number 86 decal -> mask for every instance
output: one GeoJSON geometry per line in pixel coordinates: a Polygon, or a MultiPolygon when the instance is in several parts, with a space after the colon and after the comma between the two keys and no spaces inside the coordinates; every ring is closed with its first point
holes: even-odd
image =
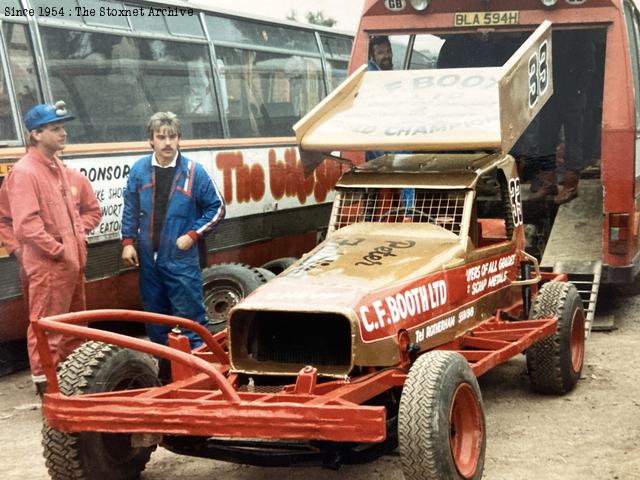
{"type": "Polygon", "coordinates": [[[548,85],[548,43],[546,40],[539,46],[539,51],[535,53],[530,57],[528,65],[529,81],[529,108],[533,107],[537,102],[539,97],[545,93],[548,85]]]}

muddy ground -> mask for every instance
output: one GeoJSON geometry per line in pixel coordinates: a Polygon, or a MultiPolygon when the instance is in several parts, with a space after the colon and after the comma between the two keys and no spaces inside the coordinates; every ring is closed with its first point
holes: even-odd
{"type": "MultiPolygon", "coordinates": [[[[635,293],[604,292],[598,311],[598,316],[613,316],[617,330],[610,333],[593,333],[588,342],[583,378],[575,391],[563,397],[548,397],[535,394],[530,390],[523,356],[519,356],[508,363],[484,375],[480,380],[487,420],[488,438],[484,479],[494,480],[574,479],[585,480],[640,480],[640,306],[640,289],[635,288],[635,293]]],[[[283,480],[391,480],[402,479],[399,456],[389,455],[367,465],[345,466],[338,471],[316,468],[260,468],[178,456],[160,448],[154,454],[142,478],[146,480],[172,479],[209,480],[218,478],[228,480],[264,480],[276,478],[283,480]]],[[[41,412],[27,372],[0,378],[0,478],[4,480],[21,479],[48,479],[40,444],[41,412]]]]}

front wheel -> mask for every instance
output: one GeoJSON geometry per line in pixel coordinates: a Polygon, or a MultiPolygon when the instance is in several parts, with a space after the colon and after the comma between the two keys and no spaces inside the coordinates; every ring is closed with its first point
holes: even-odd
{"type": "Polygon", "coordinates": [[[401,461],[405,480],[421,480],[435,478],[459,480],[477,480],[481,478],[484,464],[486,440],[485,419],[481,395],[476,378],[464,357],[457,353],[446,351],[431,351],[420,356],[412,366],[403,388],[399,409],[398,428],[401,461]]]}
{"type": "MultiPolygon", "coordinates": [[[[64,433],[49,427],[45,421],[42,432],[45,462],[52,480],[85,480],[103,478],[118,480],[128,480],[137,478],[144,469],[155,447],[132,447],[131,442],[131,435],[124,433],[120,434],[94,432],[64,433]]],[[[59,386],[62,394],[69,395],[107,392],[150,387],[158,385],[157,368],[155,361],[148,355],[99,342],[89,341],[78,348],[60,365],[59,378],[59,386]]]]}
{"type": "Polygon", "coordinates": [[[572,390],[579,380],[583,366],[585,345],[585,319],[581,298],[575,286],[567,282],[549,282],[542,286],[533,304],[531,318],[536,319],[557,317],[558,321],[556,333],[539,341],[527,349],[526,357],[528,370],[533,388],[540,393],[551,394],[563,394],[572,390]]]}

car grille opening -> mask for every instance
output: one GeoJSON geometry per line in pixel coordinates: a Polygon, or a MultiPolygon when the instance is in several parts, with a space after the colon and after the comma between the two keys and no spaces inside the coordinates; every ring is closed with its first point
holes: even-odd
{"type": "Polygon", "coordinates": [[[318,368],[329,367],[329,371],[344,371],[349,368],[351,361],[351,329],[348,319],[338,314],[286,312],[237,312],[232,316],[231,331],[231,338],[234,366],[252,364],[254,369],[266,364],[275,371],[294,371],[308,364],[318,368]]]}

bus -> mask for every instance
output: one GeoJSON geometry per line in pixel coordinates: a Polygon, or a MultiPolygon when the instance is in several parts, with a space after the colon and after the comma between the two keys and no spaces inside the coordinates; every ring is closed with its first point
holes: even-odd
{"type": "MultiPolygon", "coordinates": [[[[102,223],[90,234],[87,271],[87,308],[140,308],[136,272],[121,265],[119,236],[125,180],[133,162],[151,149],[146,139],[146,122],[155,111],[173,111],[181,120],[183,132],[181,151],[204,166],[222,191],[227,207],[227,218],[205,242],[203,264],[216,266],[205,270],[205,294],[209,319],[224,319],[227,310],[266,277],[262,265],[276,272],[291,260],[312,248],[326,229],[335,184],[341,168],[327,162],[311,176],[304,177],[291,126],[346,77],[354,35],[323,27],[253,17],[177,1],[104,0],[88,1],[62,0],[54,5],[49,0],[0,0],[0,182],[24,153],[26,134],[21,124],[24,113],[37,103],[63,100],[76,119],[67,124],[68,141],[62,157],[67,166],[83,173],[91,182],[102,208],[102,223]]],[[[10,351],[11,342],[24,338],[29,317],[21,296],[17,262],[0,251],[0,356],[10,351]]]]}
{"type": "MultiPolygon", "coordinates": [[[[456,82],[456,68],[500,66],[545,19],[552,23],[552,41],[547,60],[554,62],[554,95],[563,108],[572,108],[563,104],[563,82],[583,91],[586,100],[580,128],[581,149],[585,163],[576,199],[559,207],[551,201],[529,201],[529,184],[522,188],[528,246],[546,268],[567,272],[581,293],[589,321],[593,320],[599,284],[618,285],[632,283],[640,269],[638,234],[640,217],[640,1],[630,0],[366,0],[354,44],[350,73],[367,62],[369,43],[374,36],[388,35],[392,46],[394,69],[424,70],[423,85],[431,81],[427,70],[434,68],[450,68],[450,74],[439,81],[456,82]],[[590,63],[586,75],[572,74],[587,55],[590,63]]],[[[527,180],[527,168],[536,168],[533,149],[544,140],[540,129],[524,133],[519,150],[511,152],[526,164],[521,173],[523,181],[527,180]]],[[[566,125],[551,140],[558,143],[557,171],[561,172],[563,143],[569,132],[566,125]]],[[[400,129],[388,135],[411,135],[411,129],[400,129]]],[[[532,74],[546,74],[533,66],[532,74]]],[[[363,161],[362,157],[356,156],[352,160],[363,161]]],[[[534,81],[531,93],[536,94],[534,81]]]]}

